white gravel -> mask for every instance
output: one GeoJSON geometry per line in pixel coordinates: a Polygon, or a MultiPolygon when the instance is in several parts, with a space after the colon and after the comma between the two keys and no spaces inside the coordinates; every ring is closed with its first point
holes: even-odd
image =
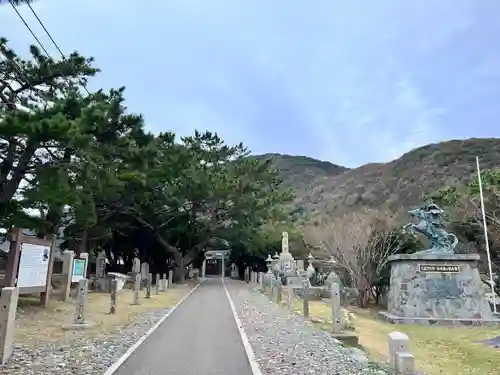
{"type": "Polygon", "coordinates": [[[364,375],[371,374],[384,375],[389,373],[370,363],[363,363],[357,360],[349,349],[344,347],[328,333],[315,328],[312,324],[280,307],[258,291],[234,282],[228,282],[227,287],[235,306],[245,332],[253,349],[256,359],[260,366],[262,373],[266,375],[312,374],[323,375],[364,375]]]}
{"type": "Polygon", "coordinates": [[[14,352],[7,366],[0,366],[0,375],[42,375],[65,374],[92,375],[101,375],[163,316],[170,310],[166,308],[142,315],[126,327],[117,329],[110,334],[92,339],[82,339],[75,341],[68,345],[64,345],[55,343],[47,344],[35,348],[22,345],[16,345],[14,352]]]}

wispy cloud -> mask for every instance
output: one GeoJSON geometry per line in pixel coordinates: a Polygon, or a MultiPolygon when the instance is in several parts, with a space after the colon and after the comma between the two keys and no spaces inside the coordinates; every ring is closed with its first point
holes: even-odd
{"type": "MultiPolygon", "coordinates": [[[[500,4],[495,0],[472,1],[468,0],[349,1],[323,0],[307,3],[297,0],[277,1],[182,0],[139,2],[111,0],[73,0],[70,7],[66,0],[43,0],[35,3],[34,7],[65,52],[76,49],[87,55],[93,55],[104,72],[92,83],[93,87],[127,86],[130,109],[144,114],[150,128],[155,131],[169,130],[188,135],[194,129],[217,131],[230,142],[244,141],[255,153],[274,152],[308,155],[349,166],[395,158],[414,147],[444,139],[475,136],[499,136],[500,96],[500,54],[492,47],[500,35],[498,19],[500,4]]],[[[11,40],[16,49],[25,53],[32,38],[7,5],[0,8],[1,32],[11,40]]],[[[20,8],[50,51],[57,55],[29,12],[20,8]]]]}

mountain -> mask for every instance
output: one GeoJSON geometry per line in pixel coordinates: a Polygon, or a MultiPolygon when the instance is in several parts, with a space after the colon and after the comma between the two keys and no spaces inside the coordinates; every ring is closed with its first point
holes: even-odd
{"type": "Polygon", "coordinates": [[[274,166],[279,170],[286,185],[292,188],[296,196],[295,203],[296,208],[306,221],[326,219],[366,208],[377,210],[388,210],[395,213],[404,213],[409,207],[421,204],[423,193],[431,193],[447,185],[469,178],[475,171],[475,157],[479,156],[482,169],[500,167],[500,139],[481,139],[455,140],[425,146],[415,149],[388,163],[373,163],[350,169],[327,162],[306,157],[275,154],[262,155],[272,158],[274,166]]]}

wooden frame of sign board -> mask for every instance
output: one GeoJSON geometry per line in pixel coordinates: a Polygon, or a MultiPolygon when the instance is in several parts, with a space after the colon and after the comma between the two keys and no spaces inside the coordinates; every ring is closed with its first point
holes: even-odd
{"type": "Polygon", "coordinates": [[[10,248],[7,261],[6,276],[1,282],[1,286],[12,287],[19,286],[19,294],[25,294],[40,293],[40,301],[43,306],[47,306],[50,298],[51,280],[54,258],[54,237],[50,235],[44,238],[39,238],[33,235],[29,234],[23,228],[14,228],[11,233],[10,238],[10,248]],[[48,248],[47,270],[43,285],[29,286],[21,286],[17,285],[22,255],[23,245],[25,245],[25,251],[33,251],[27,247],[31,245],[48,248]]]}

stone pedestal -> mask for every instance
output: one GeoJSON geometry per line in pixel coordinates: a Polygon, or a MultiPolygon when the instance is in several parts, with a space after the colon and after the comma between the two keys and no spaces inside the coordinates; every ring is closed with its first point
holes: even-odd
{"type": "Polygon", "coordinates": [[[388,311],[380,313],[382,317],[392,323],[415,323],[429,325],[439,324],[456,325],[470,325],[499,324],[500,320],[495,318],[485,297],[485,291],[480,276],[477,263],[479,259],[479,254],[412,254],[408,255],[396,255],[389,258],[391,270],[390,287],[388,298],[388,311]]]}

